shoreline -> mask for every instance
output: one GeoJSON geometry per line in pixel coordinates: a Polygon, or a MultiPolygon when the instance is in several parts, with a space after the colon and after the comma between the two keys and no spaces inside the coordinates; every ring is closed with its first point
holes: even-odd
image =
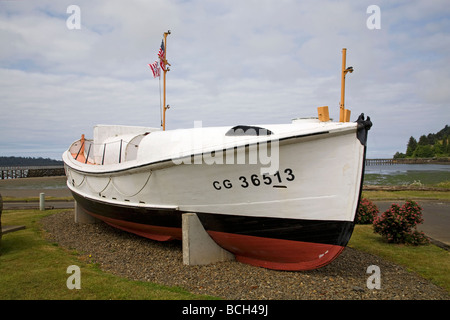
{"type": "Polygon", "coordinates": [[[450,192],[450,189],[446,188],[432,187],[422,186],[400,185],[364,185],[363,187],[363,191],[433,191],[446,192],[450,192]]]}
{"type": "Polygon", "coordinates": [[[450,165],[450,158],[446,157],[436,158],[367,158],[365,161],[366,165],[385,165],[406,164],[431,164],[446,165],[450,165]]]}

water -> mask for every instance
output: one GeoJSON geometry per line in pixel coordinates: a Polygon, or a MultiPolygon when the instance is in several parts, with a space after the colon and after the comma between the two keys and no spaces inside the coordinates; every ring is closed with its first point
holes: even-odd
{"type": "Polygon", "coordinates": [[[369,185],[408,185],[412,184],[435,185],[442,182],[450,181],[450,165],[426,164],[396,164],[392,165],[370,165],[365,167],[364,184],[369,185]]]}
{"type": "Polygon", "coordinates": [[[42,190],[54,190],[63,189],[67,188],[66,183],[67,180],[65,176],[57,176],[53,177],[29,178],[8,179],[0,180],[0,192],[3,190],[27,190],[31,189],[42,190]]]}

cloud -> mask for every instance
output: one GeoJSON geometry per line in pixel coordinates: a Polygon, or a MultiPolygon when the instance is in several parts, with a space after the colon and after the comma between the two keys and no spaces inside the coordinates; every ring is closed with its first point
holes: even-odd
{"type": "Polygon", "coordinates": [[[1,153],[19,151],[64,149],[83,132],[88,135],[93,125],[99,123],[159,126],[160,98],[158,79],[153,79],[147,64],[155,61],[163,32],[169,29],[173,32],[168,39],[168,59],[172,66],[167,76],[168,128],[192,127],[195,120],[202,120],[204,125],[229,125],[252,123],[288,122],[297,116],[316,116],[316,106],[329,105],[331,117],[337,119],[340,94],[341,49],[347,47],[347,64],[355,67],[355,72],[347,76],[346,101],[354,119],[362,112],[372,117],[374,125],[369,135],[369,155],[387,157],[404,148],[409,137],[437,131],[447,124],[450,70],[447,64],[450,8],[442,1],[435,1],[431,4],[418,1],[378,1],[381,12],[381,30],[369,30],[366,26],[368,1],[247,1],[162,0],[148,1],[76,1],[81,11],[81,30],[69,30],[66,26],[67,8],[73,1],[40,0],[35,2],[17,1],[0,2],[0,39],[7,44],[0,52],[0,120],[8,125],[0,127],[0,134],[16,144],[0,144],[1,153]]]}
{"type": "Polygon", "coordinates": [[[150,106],[148,89],[151,80],[144,80],[131,82],[105,77],[82,76],[33,73],[18,70],[0,69],[0,85],[2,89],[0,93],[1,109],[0,120],[2,124],[0,131],[4,138],[2,143],[7,143],[11,149],[16,141],[27,146],[33,145],[42,147],[41,154],[58,147],[61,154],[70,143],[83,133],[90,137],[94,125],[101,123],[112,124],[159,126],[158,121],[150,120],[159,118],[158,109],[150,106]]]}

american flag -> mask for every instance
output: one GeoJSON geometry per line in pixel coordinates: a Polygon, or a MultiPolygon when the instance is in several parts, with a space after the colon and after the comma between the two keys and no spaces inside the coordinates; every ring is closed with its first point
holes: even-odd
{"type": "Polygon", "coordinates": [[[160,48],[158,54],[159,59],[160,57],[160,65],[163,70],[165,70],[165,52],[164,41],[162,40],[160,48]]]}
{"type": "Polygon", "coordinates": [[[159,77],[160,75],[160,70],[158,64],[158,62],[156,61],[152,64],[148,64],[152,71],[154,78],[159,77]]]}

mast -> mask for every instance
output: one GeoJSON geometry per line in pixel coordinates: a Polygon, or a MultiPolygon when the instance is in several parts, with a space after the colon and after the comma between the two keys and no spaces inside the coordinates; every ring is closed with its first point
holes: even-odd
{"type": "Polygon", "coordinates": [[[171,66],[170,65],[167,61],[166,57],[167,53],[167,36],[172,33],[168,30],[167,32],[164,32],[164,55],[163,59],[164,65],[165,66],[163,72],[164,72],[163,77],[163,132],[165,129],[165,118],[166,110],[170,108],[169,105],[166,105],[166,74],[169,69],[167,66],[171,66]]]}
{"type": "Polygon", "coordinates": [[[346,122],[350,121],[350,110],[345,109],[344,103],[345,93],[345,77],[347,72],[353,73],[353,67],[350,67],[346,68],[346,48],[342,48],[342,64],[341,85],[341,90],[340,111],[340,122],[346,122]]]}

